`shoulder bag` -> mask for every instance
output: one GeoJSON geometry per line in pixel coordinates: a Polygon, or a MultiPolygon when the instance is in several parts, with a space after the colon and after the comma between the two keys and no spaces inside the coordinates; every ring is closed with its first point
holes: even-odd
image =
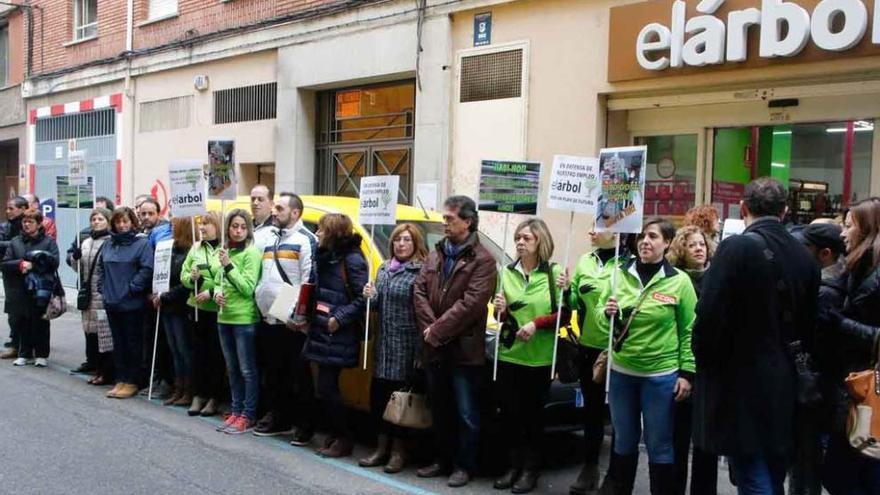
{"type": "MultiPolygon", "coordinates": [[[[640,310],[646,298],[647,291],[643,291],[638,301],[636,306],[629,314],[625,324],[619,334],[612,340],[613,348],[616,352],[619,352],[628,333],[633,320],[636,315],[640,310]]],[[[595,384],[603,384],[607,376],[608,356],[608,350],[604,349],[594,362],[592,370],[592,379],[595,384]]]]}
{"type": "Polygon", "coordinates": [[[393,392],[387,404],[383,414],[383,419],[388,422],[401,427],[416,429],[427,429],[432,427],[433,423],[431,413],[426,396],[423,394],[414,393],[411,389],[404,389],[393,392]]]}
{"type": "Polygon", "coordinates": [[[877,354],[874,367],[860,372],[850,373],[845,380],[846,387],[851,397],[846,431],[850,445],[861,454],[880,461],[880,345],[878,345],[877,354]]]}
{"type": "Polygon", "coordinates": [[[78,292],[76,306],[77,310],[84,311],[88,310],[91,304],[92,296],[91,284],[97,262],[107,241],[104,241],[98,249],[98,250],[91,262],[88,277],[81,285],[78,292]]]}
{"type": "Polygon", "coordinates": [[[61,283],[57,270],[54,275],[54,285],[53,294],[50,298],[45,314],[43,315],[43,319],[48,320],[52,320],[57,318],[64,314],[67,310],[67,306],[64,289],[61,283]]]}

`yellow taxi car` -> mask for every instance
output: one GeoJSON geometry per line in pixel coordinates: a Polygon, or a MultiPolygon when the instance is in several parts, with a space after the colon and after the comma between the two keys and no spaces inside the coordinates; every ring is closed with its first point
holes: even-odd
{"type": "MultiPolygon", "coordinates": [[[[389,256],[389,238],[395,226],[391,225],[377,225],[373,227],[373,241],[370,240],[370,226],[365,226],[359,223],[359,202],[357,198],[326,196],[301,196],[304,206],[302,220],[306,227],[315,233],[320,218],[327,213],[344,213],[352,219],[355,229],[363,238],[361,249],[371,266],[371,280],[374,280],[379,267],[389,256]]],[[[430,250],[445,236],[442,217],[439,213],[405,205],[397,205],[397,223],[413,223],[420,229],[430,250]]],[[[344,371],[341,380],[341,388],[344,400],[348,406],[365,411],[369,411],[369,387],[372,363],[372,352],[368,360],[368,369],[364,371],[362,366],[344,371]]],[[[212,211],[228,211],[239,208],[250,211],[250,197],[240,196],[235,200],[228,200],[223,204],[215,199],[208,202],[208,209],[212,211]]],[[[479,233],[481,242],[492,254],[496,260],[510,261],[500,247],[484,234],[479,233]]],[[[490,313],[487,327],[491,330],[497,330],[497,323],[490,313]]],[[[367,345],[372,345],[374,333],[373,329],[377,329],[377,318],[371,321],[371,338],[367,345]]],[[[364,356],[362,348],[360,356],[364,356]]]]}

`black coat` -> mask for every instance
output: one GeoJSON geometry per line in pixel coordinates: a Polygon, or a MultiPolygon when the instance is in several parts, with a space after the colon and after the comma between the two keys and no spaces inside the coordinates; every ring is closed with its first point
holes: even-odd
{"type": "Polygon", "coordinates": [[[843,308],[847,291],[847,275],[837,277],[823,278],[820,286],[817,303],[818,312],[817,319],[815,352],[813,356],[816,368],[820,373],[824,403],[822,411],[825,425],[834,431],[842,432],[845,424],[849,401],[843,380],[851,369],[851,356],[853,343],[850,337],[841,335],[832,315],[840,312],[843,308]]]}
{"type": "Polygon", "coordinates": [[[181,279],[181,271],[189,250],[179,248],[175,245],[172,252],[171,268],[170,291],[161,294],[162,313],[186,315],[188,312],[187,299],[191,291],[183,285],[181,279]]]}
{"type": "Polygon", "coordinates": [[[28,291],[25,283],[26,275],[21,272],[19,266],[22,261],[32,261],[34,252],[42,251],[51,255],[42,264],[34,263],[33,273],[49,278],[54,276],[59,264],[59,251],[55,240],[46,234],[41,227],[36,236],[32,237],[22,234],[13,238],[5,252],[2,264],[2,268],[5,290],[5,313],[26,314],[36,309],[36,301],[28,291]]]}
{"type": "Polygon", "coordinates": [[[805,247],[791,236],[777,219],[767,218],[755,221],[744,232],[760,234],[774,255],[774,264],[768,262],[760,242],[749,235],[734,236],[722,242],[703,280],[693,337],[693,344],[697,367],[694,394],[694,444],[707,451],[725,455],[758,455],[787,457],[791,454],[796,400],[794,363],[787,349],[786,329],[807,329],[800,338],[811,340],[815,322],[815,310],[820,277],[817,265],[805,247]],[[784,325],[779,294],[776,282],[779,269],[793,298],[793,324],[784,325]]]}
{"type": "Polygon", "coordinates": [[[21,216],[0,224],[0,260],[5,256],[5,252],[12,239],[19,235],[21,231],[21,216]]]}
{"type": "Polygon", "coordinates": [[[363,287],[368,282],[367,264],[360,250],[361,237],[356,234],[335,251],[319,250],[317,254],[318,289],[317,294],[319,306],[326,305],[329,310],[329,314],[318,311],[312,318],[303,354],[306,359],[320,364],[341,367],[352,367],[357,365],[362,335],[366,301],[362,293],[363,287]],[[335,333],[330,333],[327,327],[327,323],[330,317],[335,317],[341,326],[335,333]],[[347,279],[347,285],[343,278],[343,270],[347,279]]]}

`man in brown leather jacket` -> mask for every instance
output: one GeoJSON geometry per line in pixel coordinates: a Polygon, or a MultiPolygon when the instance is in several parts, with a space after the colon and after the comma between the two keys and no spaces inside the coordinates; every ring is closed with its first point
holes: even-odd
{"type": "Polygon", "coordinates": [[[417,322],[424,337],[424,357],[434,421],[435,449],[435,463],[418,470],[419,477],[435,477],[453,470],[447,484],[453,487],[466,486],[475,467],[480,427],[480,416],[477,389],[485,361],[485,328],[488,309],[487,304],[494,292],[497,275],[495,260],[486,248],[480,244],[477,232],[479,220],[475,202],[467,196],[452,196],[444,202],[445,238],[437,244],[424,265],[414,287],[414,303],[417,322]]]}

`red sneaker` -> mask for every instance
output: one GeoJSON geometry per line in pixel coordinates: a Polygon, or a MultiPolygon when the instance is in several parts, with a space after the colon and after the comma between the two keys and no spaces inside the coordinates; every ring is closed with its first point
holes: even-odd
{"type": "Polygon", "coordinates": [[[230,427],[236,423],[239,417],[238,415],[230,414],[223,423],[216,428],[216,431],[220,432],[224,432],[230,427]]]}
{"type": "Polygon", "coordinates": [[[245,416],[238,416],[235,422],[224,430],[224,433],[236,435],[246,433],[250,431],[254,428],[255,421],[245,416]]]}

